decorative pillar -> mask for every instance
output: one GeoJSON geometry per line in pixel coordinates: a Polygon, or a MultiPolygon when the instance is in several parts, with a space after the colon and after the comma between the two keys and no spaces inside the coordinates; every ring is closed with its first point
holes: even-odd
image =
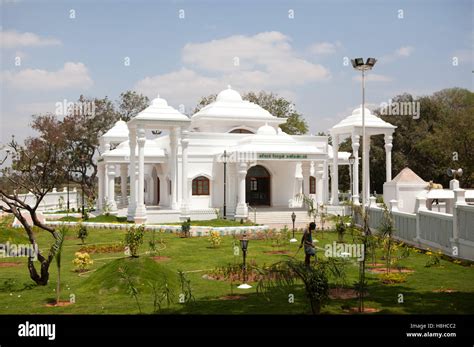
{"type": "Polygon", "coordinates": [[[333,161],[331,181],[331,192],[332,202],[331,200],[332,205],[339,205],[338,188],[338,161],[339,139],[339,135],[333,135],[333,147],[332,145],[333,151],[333,161]]]}
{"type": "Polygon", "coordinates": [[[324,184],[323,180],[324,174],[323,168],[318,167],[318,168],[315,175],[316,181],[316,197],[318,205],[322,204],[324,201],[324,192],[323,194],[324,188],[324,184]]]}
{"type": "Polygon", "coordinates": [[[392,179],[392,146],[393,148],[392,142],[393,138],[392,135],[385,134],[385,143],[386,163],[386,182],[390,182],[392,179]]]}
{"type": "Polygon", "coordinates": [[[188,190],[188,151],[189,139],[187,139],[188,131],[183,131],[182,136],[181,142],[182,152],[182,185],[181,190],[182,194],[181,211],[182,217],[188,217],[189,213],[188,190]]]}
{"type": "Polygon", "coordinates": [[[108,164],[108,170],[107,168],[108,178],[108,198],[107,202],[109,211],[115,211],[117,210],[117,206],[115,200],[115,166],[111,164],[108,164]]]}
{"type": "Polygon", "coordinates": [[[121,164],[120,168],[121,186],[121,202],[122,206],[127,206],[128,202],[127,185],[128,169],[126,164],[121,164]]]}
{"type": "Polygon", "coordinates": [[[105,168],[103,162],[99,162],[98,167],[98,191],[97,206],[97,210],[102,211],[104,204],[104,182],[105,184],[104,177],[105,168]]]}
{"type": "Polygon", "coordinates": [[[169,164],[170,168],[171,190],[171,207],[174,211],[178,209],[177,196],[177,179],[178,175],[177,164],[178,155],[177,157],[178,141],[178,129],[179,128],[175,127],[171,129],[169,136],[170,138],[170,151],[169,164]]]}
{"type": "Polygon", "coordinates": [[[246,202],[246,178],[248,166],[247,162],[239,162],[235,164],[237,164],[238,184],[238,203],[236,209],[235,218],[247,218],[248,214],[248,208],[246,202]]]}
{"type": "Polygon", "coordinates": [[[328,161],[326,160],[324,160],[323,164],[324,174],[323,178],[324,182],[323,181],[324,187],[324,193],[323,202],[324,204],[328,204],[329,202],[329,170],[328,161]]]}
{"type": "Polygon", "coordinates": [[[130,200],[128,205],[127,216],[127,221],[133,221],[135,216],[136,204],[137,197],[136,174],[136,128],[129,128],[129,134],[130,160],[129,164],[130,184],[130,200]]]}
{"type": "Polygon", "coordinates": [[[352,176],[353,182],[353,193],[352,200],[355,205],[359,205],[360,204],[359,199],[359,149],[360,145],[359,141],[360,137],[359,135],[352,135],[352,145],[353,155],[355,159],[353,167],[353,178],[352,176]]]}
{"type": "Polygon", "coordinates": [[[140,128],[137,133],[138,153],[138,182],[137,203],[135,215],[135,223],[140,224],[145,224],[147,217],[146,212],[146,208],[144,200],[144,184],[145,180],[144,173],[145,169],[144,164],[144,153],[146,138],[144,129],[140,128]]]}
{"type": "Polygon", "coordinates": [[[370,185],[370,143],[371,145],[370,139],[370,135],[366,135],[366,139],[363,139],[363,141],[366,141],[366,154],[364,157],[364,161],[365,161],[364,165],[364,169],[366,173],[366,178],[365,182],[366,190],[365,192],[366,202],[369,203],[370,193],[371,192],[370,185]]]}
{"type": "Polygon", "coordinates": [[[237,177],[236,166],[234,165],[230,165],[230,163],[227,167],[228,175],[228,185],[227,183],[228,189],[228,210],[229,214],[236,209],[238,196],[237,198],[237,177]]]}
{"type": "Polygon", "coordinates": [[[301,163],[303,180],[303,193],[305,196],[309,196],[310,192],[309,185],[310,187],[310,168],[311,170],[310,162],[306,161],[305,161],[301,163]]]}

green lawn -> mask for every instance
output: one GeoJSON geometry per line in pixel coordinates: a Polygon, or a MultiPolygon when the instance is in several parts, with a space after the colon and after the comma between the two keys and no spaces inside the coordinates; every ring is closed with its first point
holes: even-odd
{"type": "MultiPolygon", "coordinates": [[[[291,293],[273,292],[266,297],[256,291],[255,284],[251,290],[237,290],[237,283],[206,279],[202,277],[218,266],[241,262],[241,256],[235,256],[233,246],[240,243],[231,236],[222,237],[222,244],[216,248],[212,248],[207,237],[185,239],[169,233],[155,233],[156,239],[161,240],[159,255],[168,258],[157,263],[158,267],[145,256],[152,233],[146,231],[145,240],[139,251],[143,254],[139,259],[124,259],[134,272],[143,272],[149,278],[154,278],[154,272],[160,268],[167,273],[177,274],[178,270],[185,271],[193,289],[196,300],[195,304],[179,304],[175,299],[169,308],[164,305],[162,313],[235,314],[306,314],[310,312],[302,285],[295,286],[291,293]],[[243,295],[240,300],[222,300],[223,295],[243,295]],[[288,294],[293,294],[295,298],[294,304],[288,302],[288,294]]],[[[102,266],[113,267],[117,259],[126,257],[122,252],[112,253],[90,253],[94,263],[91,267],[91,272],[80,274],[73,272],[73,255],[83,246],[71,231],[66,239],[63,254],[62,282],[63,286],[62,299],[67,301],[72,293],[77,303],[64,307],[46,307],[47,303],[55,298],[56,277],[57,271],[54,262],[50,269],[50,280],[47,286],[34,286],[29,278],[25,259],[3,258],[0,262],[22,262],[18,267],[0,267],[0,314],[7,314],[118,314],[127,313],[134,314],[139,312],[135,299],[128,295],[116,269],[106,272],[102,266]]],[[[368,274],[368,295],[365,306],[379,308],[381,313],[408,314],[420,313],[425,314],[474,313],[474,267],[460,265],[443,259],[437,267],[424,267],[430,256],[412,251],[409,257],[401,261],[402,265],[415,271],[409,275],[405,283],[388,285],[380,283],[380,275],[368,274]],[[398,303],[399,294],[403,294],[404,303],[398,303]]],[[[283,246],[276,247],[275,240],[249,240],[248,261],[262,266],[293,256],[297,250],[298,245],[285,242],[283,246]],[[287,249],[289,254],[274,254],[264,253],[277,249],[287,249]]],[[[91,230],[85,244],[99,246],[116,245],[124,239],[125,231],[117,230],[91,230]]],[[[153,295],[148,283],[136,283],[140,307],[143,313],[153,313],[153,295]]],[[[11,229],[0,223],[0,242],[27,242],[22,229],[11,229]]],[[[357,299],[330,300],[321,313],[343,314],[346,306],[357,306],[357,299]]],[[[46,250],[51,246],[52,238],[46,231],[37,231],[37,238],[41,249],[46,250]]],[[[347,287],[357,279],[358,265],[353,261],[347,268],[347,287]]],[[[335,234],[327,232],[316,236],[320,247],[327,243],[331,243],[337,238],[335,234]]],[[[297,254],[298,259],[303,259],[303,251],[297,254]]],[[[169,280],[175,284],[176,279],[169,280]]]]}

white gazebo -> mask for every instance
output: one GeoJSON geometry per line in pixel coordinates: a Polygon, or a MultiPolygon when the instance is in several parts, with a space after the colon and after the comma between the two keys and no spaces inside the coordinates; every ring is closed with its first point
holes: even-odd
{"type": "MultiPolygon", "coordinates": [[[[330,129],[330,133],[332,138],[332,144],[334,151],[338,152],[340,142],[345,137],[351,136],[353,155],[356,158],[353,170],[353,204],[359,204],[359,155],[360,139],[363,133],[362,122],[362,106],[353,111],[351,115],[345,118],[330,129]]],[[[369,109],[365,108],[364,112],[365,116],[365,125],[366,139],[361,139],[366,141],[366,152],[364,157],[367,175],[366,176],[366,201],[369,202],[370,192],[370,169],[369,165],[370,145],[370,136],[384,134],[385,136],[386,168],[386,183],[392,180],[391,156],[393,133],[397,127],[383,120],[372,113],[369,109]]],[[[334,206],[339,204],[338,191],[338,156],[334,156],[333,159],[331,177],[331,202],[334,206]]]]}
{"type": "MultiPolygon", "coordinates": [[[[130,184],[130,198],[127,216],[129,220],[133,220],[139,224],[145,223],[147,218],[144,196],[145,186],[144,188],[145,158],[146,130],[164,130],[169,131],[169,148],[168,161],[170,168],[171,202],[171,206],[174,210],[178,208],[178,143],[183,131],[189,126],[190,120],[188,117],[167,104],[167,101],[158,96],[153,100],[151,105],[142,111],[128,122],[130,154],[129,162],[130,168],[137,167],[136,171],[132,169],[130,171],[130,182],[134,182],[138,179],[138,184],[130,184]]],[[[187,162],[187,151],[182,152],[183,162],[187,162]]],[[[186,199],[188,193],[184,191],[183,198],[186,199]]],[[[186,167],[183,166],[184,177],[186,175],[186,167]]],[[[187,201],[183,201],[184,209],[187,201]]],[[[186,190],[187,185],[181,187],[186,190]]]]}

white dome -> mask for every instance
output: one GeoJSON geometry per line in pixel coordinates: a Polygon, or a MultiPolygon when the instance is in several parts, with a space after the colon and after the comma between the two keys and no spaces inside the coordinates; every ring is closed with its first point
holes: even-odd
{"type": "Polygon", "coordinates": [[[162,98],[161,99],[159,93],[156,98],[152,100],[152,105],[155,106],[160,106],[164,107],[168,106],[168,104],[166,100],[162,98]]]}
{"type": "Polygon", "coordinates": [[[229,84],[228,88],[220,92],[217,96],[216,101],[233,102],[242,102],[242,98],[240,94],[236,91],[232,89],[230,85],[229,84]]]}
{"type": "MultiPolygon", "coordinates": [[[[359,114],[363,113],[362,112],[362,107],[359,107],[357,108],[352,111],[352,115],[359,114]]],[[[371,115],[372,113],[368,108],[364,108],[364,111],[365,115],[371,115]]]]}
{"type": "Polygon", "coordinates": [[[267,124],[264,125],[258,128],[257,133],[259,135],[276,135],[277,133],[277,132],[274,127],[270,126],[267,124]]]}
{"type": "Polygon", "coordinates": [[[107,131],[104,135],[101,136],[104,138],[120,138],[127,139],[129,134],[129,130],[126,122],[120,119],[120,120],[116,122],[112,128],[107,131]]]}

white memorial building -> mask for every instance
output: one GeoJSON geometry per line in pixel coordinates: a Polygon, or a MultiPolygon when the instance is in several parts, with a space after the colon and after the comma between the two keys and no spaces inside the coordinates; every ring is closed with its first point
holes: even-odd
{"type": "MultiPolygon", "coordinates": [[[[227,218],[249,218],[249,207],[265,208],[286,211],[290,208],[301,208],[302,202],[298,197],[302,192],[319,203],[338,205],[337,179],[333,180],[333,195],[329,195],[329,171],[336,172],[339,165],[348,165],[349,153],[340,151],[335,159],[327,136],[298,135],[288,135],[278,127],[286,122],[286,118],[278,118],[254,103],[243,100],[238,92],[229,87],[218,94],[216,101],[204,107],[189,118],[167,104],[166,100],[159,97],[153,100],[152,104],[126,123],[120,120],[100,138],[101,152],[98,169],[99,184],[98,209],[124,215],[138,223],[176,222],[187,218],[196,219],[214,219],[218,213],[222,216],[225,208],[227,218]],[[120,180],[120,194],[115,193],[116,178],[120,180]]],[[[353,130],[346,128],[333,130],[334,135],[353,130]]]]}

